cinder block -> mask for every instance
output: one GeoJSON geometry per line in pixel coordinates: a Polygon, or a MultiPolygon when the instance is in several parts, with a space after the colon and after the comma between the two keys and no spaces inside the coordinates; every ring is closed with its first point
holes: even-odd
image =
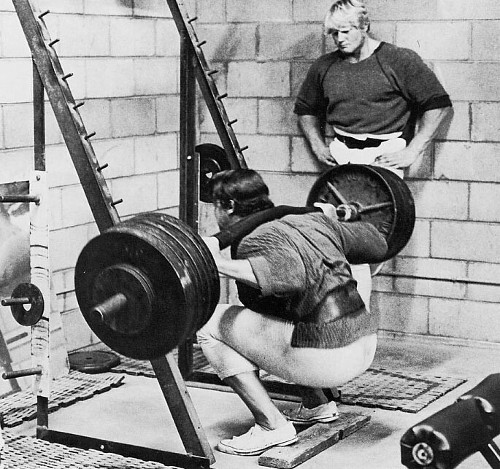
{"type": "Polygon", "coordinates": [[[108,56],[110,53],[110,33],[109,18],[94,16],[90,17],[71,15],[61,15],[59,22],[59,36],[61,40],[55,47],[60,57],[67,56],[108,56]]]}
{"type": "MultiPolygon", "coordinates": [[[[59,187],[78,183],[79,179],[71,158],[66,146],[64,145],[52,145],[46,147],[46,163],[49,187],[59,187]]],[[[32,158],[32,150],[31,152],[31,160],[32,158]]]]}
{"type": "Polygon", "coordinates": [[[436,139],[443,140],[461,140],[463,141],[470,140],[471,126],[470,106],[469,102],[453,101],[453,112],[450,112],[441,125],[436,136],[436,139]]]}
{"type": "Polygon", "coordinates": [[[467,268],[466,264],[460,261],[455,261],[446,259],[426,258],[417,258],[398,256],[394,259],[395,265],[393,271],[402,275],[408,274],[406,275],[428,278],[448,279],[446,280],[465,278],[467,268]]]}
{"type": "Polygon", "coordinates": [[[32,86],[32,78],[33,68],[31,59],[26,58],[22,59],[2,59],[2,73],[0,73],[0,103],[6,103],[32,102],[33,97],[32,86]]]}
{"type": "Polygon", "coordinates": [[[470,58],[471,51],[470,40],[470,24],[465,22],[458,22],[454,23],[446,22],[437,22],[433,21],[424,23],[402,22],[397,25],[396,42],[398,46],[411,49],[418,53],[423,59],[430,60],[466,60],[470,58]],[[436,41],[436,37],[439,37],[439,41],[436,41]]]}
{"type": "Polygon", "coordinates": [[[158,205],[160,209],[171,207],[178,207],[179,203],[180,183],[180,178],[178,169],[157,174],[158,186],[158,205]]]}
{"type": "Polygon", "coordinates": [[[217,61],[252,60],[256,57],[257,27],[255,24],[208,24],[202,25],[197,28],[197,33],[199,40],[208,41],[202,47],[203,51],[208,62],[217,61]]]}
{"type": "Polygon", "coordinates": [[[134,0],[133,4],[134,8],[133,10],[134,16],[157,17],[163,18],[164,17],[171,18],[172,16],[167,3],[165,0],[134,0]]]}
{"type": "MultiPolygon", "coordinates": [[[[4,121],[4,142],[6,148],[13,148],[33,145],[33,104],[28,103],[24,104],[18,104],[6,105],[3,107],[4,121]]],[[[49,103],[47,101],[45,104],[45,134],[46,144],[60,143],[63,139],[49,103]]]]}
{"type": "Polygon", "coordinates": [[[468,184],[457,182],[435,181],[408,181],[408,184],[415,201],[416,215],[419,218],[428,218],[435,219],[439,218],[457,220],[463,220],[467,219],[468,213],[468,184]]]}
{"type": "Polygon", "coordinates": [[[480,183],[472,183],[470,186],[470,219],[475,221],[500,222],[500,185],[496,184],[480,183]]]}
{"type": "Polygon", "coordinates": [[[471,103],[472,115],[472,141],[500,141],[500,102],[485,102],[481,103],[471,103]]]}
{"type": "Polygon", "coordinates": [[[422,334],[428,334],[428,303],[429,299],[414,295],[409,295],[393,294],[373,292],[371,300],[371,312],[380,314],[380,325],[379,329],[389,331],[422,334]]]}
{"type": "Polygon", "coordinates": [[[465,222],[436,222],[432,222],[431,239],[431,251],[432,257],[471,261],[488,262],[500,263],[500,245],[498,241],[500,234],[500,225],[496,224],[465,222]]]}
{"type": "Polygon", "coordinates": [[[120,177],[131,176],[135,174],[134,155],[134,138],[117,138],[106,140],[94,141],[93,148],[100,166],[107,164],[109,165],[103,170],[103,174],[107,180],[120,177]]]}
{"type": "Polygon", "coordinates": [[[375,21],[370,23],[370,32],[373,37],[378,40],[388,42],[394,44],[396,40],[396,23],[392,22],[380,21],[375,21]]]}
{"type": "Polygon", "coordinates": [[[75,310],[65,311],[62,315],[62,319],[65,337],[67,342],[68,352],[75,351],[92,343],[92,332],[85,320],[79,309],[73,309],[75,310]]]}
{"type": "Polygon", "coordinates": [[[500,321],[498,321],[498,305],[493,303],[466,301],[460,300],[436,299],[430,299],[429,327],[431,335],[437,335],[472,340],[495,342],[500,342],[500,321]]]}
{"type": "Polygon", "coordinates": [[[50,229],[59,229],[63,227],[62,208],[62,187],[54,187],[49,189],[49,225],[50,229]]]}
{"type": "Polygon", "coordinates": [[[297,121],[297,117],[293,112],[294,100],[290,98],[285,99],[265,99],[259,100],[258,112],[259,122],[258,131],[263,134],[276,134],[301,135],[301,131],[298,127],[297,121]]]}
{"type": "Polygon", "coordinates": [[[179,167],[178,158],[177,134],[172,133],[170,134],[156,135],[149,137],[139,137],[135,139],[135,174],[156,173],[176,169],[179,167]]]}
{"type": "Polygon", "coordinates": [[[369,17],[373,20],[383,20],[387,21],[408,20],[412,21],[421,20],[435,20],[440,18],[440,0],[423,0],[417,3],[410,0],[370,0],[368,7],[369,17]]]}
{"type": "Polygon", "coordinates": [[[131,16],[133,13],[133,0],[110,0],[103,2],[100,0],[84,0],[84,13],[88,15],[90,14],[99,15],[113,15],[131,16]]]}
{"type": "Polygon", "coordinates": [[[319,0],[312,2],[309,0],[295,0],[293,3],[293,20],[296,22],[313,22],[319,24],[323,24],[325,16],[330,7],[333,2],[329,0],[319,0]]]}
{"type": "Polygon", "coordinates": [[[133,96],[135,92],[134,67],[134,59],[130,58],[105,58],[107,59],[96,58],[86,60],[87,88],[86,96],[90,98],[114,97],[123,96],[133,96]]]}
{"type": "Polygon", "coordinates": [[[69,2],[66,0],[40,0],[38,3],[41,11],[46,11],[48,8],[51,12],[58,13],[71,13],[80,14],[84,13],[84,0],[73,0],[69,2]]]}
{"type": "Polygon", "coordinates": [[[319,173],[327,169],[326,165],[321,164],[311,150],[310,147],[305,138],[299,137],[292,137],[291,164],[291,170],[294,172],[304,172],[319,173]]]}
{"type": "MultiPolygon", "coordinates": [[[[257,99],[251,98],[228,98],[224,100],[224,106],[229,119],[232,120],[237,119],[237,122],[232,126],[237,135],[244,134],[255,134],[257,131],[257,99]]],[[[200,131],[213,134],[216,130],[212,117],[205,103],[201,101],[199,108],[199,119],[200,131]]]]}
{"type": "Polygon", "coordinates": [[[85,104],[78,109],[82,120],[88,133],[95,131],[97,140],[111,137],[111,120],[110,101],[105,99],[92,99],[83,101],[85,104]]]}
{"type": "Polygon", "coordinates": [[[465,62],[440,62],[438,68],[442,78],[443,84],[453,100],[470,101],[499,101],[498,86],[498,81],[492,78],[500,75],[500,62],[477,62],[473,63],[465,62]]]}
{"type": "Polygon", "coordinates": [[[171,19],[158,19],[156,22],[156,55],[161,56],[177,57],[180,53],[180,38],[179,33],[173,20],[171,19]]]}
{"type": "Polygon", "coordinates": [[[0,106],[0,130],[1,128],[0,135],[0,148],[3,149],[5,148],[4,135],[5,133],[3,121],[4,107],[2,106],[0,106]]]}
{"type": "Polygon", "coordinates": [[[54,271],[72,268],[76,265],[77,258],[83,248],[91,238],[95,237],[98,233],[97,227],[94,223],[87,225],[80,225],[59,230],[51,230],[49,242],[50,244],[51,267],[54,271]]]}
{"type": "Polygon", "coordinates": [[[416,219],[415,226],[412,235],[408,243],[400,253],[401,256],[420,257],[430,257],[430,233],[431,226],[429,221],[421,220],[416,219]]]}
{"type": "Polygon", "coordinates": [[[221,2],[220,0],[206,0],[198,2],[197,9],[197,15],[200,22],[205,23],[224,23],[226,20],[226,15],[225,2],[221,2]]]}
{"type": "Polygon", "coordinates": [[[115,100],[111,101],[111,124],[113,137],[121,137],[137,135],[149,135],[155,133],[156,127],[155,100],[151,98],[136,98],[130,99],[115,100]]]}
{"type": "Polygon", "coordinates": [[[309,174],[292,175],[288,173],[286,174],[282,174],[274,172],[262,174],[265,181],[269,185],[271,198],[276,205],[280,205],[305,206],[310,189],[315,181],[316,180],[315,175],[309,174]]]}
{"type": "Polygon", "coordinates": [[[14,11],[15,9],[13,4],[12,1],[8,0],[0,0],[0,11],[14,11]]]}
{"type": "Polygon", "coordinates": [[[62,219],[64,224],[64,228],[91,223],[95,220],[94,219],[88,202],[82,187],[80,184],[75,186],[69,186],[61,189],[62,215],[62,219]]]}
{"type": "Polygon", "coordinates": [[[443,19],[463,19],[467,20],[476,19],[500,19],[500,4],[495,0],[483,0],[480,2],[474,2],[472,3],[466,0],[439,0],[438,5],[440,14],[443,19]]]}
{"type": "Polygon", "coordinates": [[[245,152],[244,156],[247,163],[250,168],[260,171],[280,171],[287,172],[290,168],[290,146],[289,137],[282,136],[246,135],[241,145],[250,147],[245,152]]]}
{"type": "Polygon", "coordinates": [[[33,152],[32,148],[24,148],[13,150],[0,152],[0,166],[2,170],[0,173],[0,183],[6,183],[18,181],[25,181],[29,180],[30,170],[33,166],[33,152]]]}
{"type": "Polygon", "coordinates": [[[179,131],[180,125],[180,97],[177,95],[172,95],[168,96],[164,96],[156,98],[156,126],[157,132],[168,132],[179,131]]]}
{"type": "Polygon", "coordinates": [[[259,39],[258,59],[263,60],[292,60],[315,59],[321,55],[323,48],[323,28],[321,24],[316,25],[306,24],[267,24],[260,25],[258,29],[259,39]]]}
{"type": "Polygon", "coordinates": [[[227,22],[291,22],[292,18],[292,3],[288,0],[269,0],[265,2],[258,0],[249,0],[245,2],[238,0],[226,0],[227,22]]]}
{"type": "Polygon", "coordinates": [[[466,297],[466,285],[459,283],[454,283],[443,280],[429,280],[419,279],[397,278],[394,281],[394,291],[403,294],[416,295],[430,297],[462,299],[466,297]]]}
{"type": "Polygon", "coordinates": [[[432,152],[433,144],[431,143],[421,156],[419,156],[415,162],[409,167],[404,170],[404,178],[431,179],[432,175],[432,152]]]}
{"type": "Polygon", "coordinates": [[[295,98],[297,96],[300,89],[310,67],[312,63],[311,61],[304,62],[300,61],[301,62],[291,62],[291,96],[295,98]]]}
{"type": "Polygon", "coordinates": [[[2,57],[31,57],[31,52],[19,20],[16,13],[2,13],[0,16],[0,33],[1,43],[0,48],[2,57]]]}
{"type": "Polygon", "coordinates": [[[73,97],[78,100],[83,99],[86,95],[86,82],[87,78],[86,73],[86,62],[84,58],[74,58],[60,57],[60,63],[65,74],[73,74],[67,79],[67,83],[70,88],[73,97]]]}
{"type": "Polygon", "coordinates": [[[500,160],[498,156],[500,149],[500,143],[478,143],[444,142],[436,144],[435,149],[436,154],[435,159],[435,178],[442,179],[484,182],[500,182],[500,160]]]}
{"type": "Polygon", "coordinates": [[[133,79],[135,83],[134,89],[132,94],[139,95],[172,94],[179,92],[178,86],[179,62],[177,58],[153,58],[135,58],[133,64],[133,79]]]}
{"type": "Polygon", "coordinates": [[[490,21],[480,21],[472,23],[472,60],[479,61],[500,61],[500,39],[498,32],[500,29],[500,21],[490,21]]]}
{"type": "Polygon", "coordinates": [[[228,68],[228,94],[232,97],[285,97],[290,96],[290,64],[287,62],[268,62],[264,63],[246,62],[230,62],[228,68]]]}
{"type": "Polygon", "coordinates": [[[155,20],[149,19],[110,18],[111,56],[151,56],[155,54],[156,45],[155,38],[155,20]]]}
{"type": "Polygon", "coordinates": [[[158,210],[158,193],[157,178],[155,174],[147,174],[115,179],[110,182],[112,195],[114,199],[123,199],[122,203],[116,205],[120,217],[138,214],[144,212],[158,210]]]}
{"type": "Polygon", "coordinates": [[[481,301],[500,303],[500,286],[498,286],[498,279],[500,278],[500,264],[484,263],[480,263],[470,262],[468,268],[469,272],[468,277],[473,281],[489,283],[497,285],[485,285],[470,283],[468,286],[468,290],[467,297],[472,300],[481,301]]]}

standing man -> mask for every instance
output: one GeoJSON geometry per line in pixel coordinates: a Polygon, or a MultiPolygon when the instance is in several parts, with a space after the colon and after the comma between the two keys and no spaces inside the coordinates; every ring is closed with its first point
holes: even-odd
{"type": "MultiPolygon", "coordinates": [[[[325,19],[325,33],[332,36],[337,50],[322,56],[312,64],[297,96],[294,111],[298,116],[299,124],[314,154],[321,163],[328,166],[350,163],[380,165],[392,170],[402,178],[404,168],[409,167],[423,155],[435,136],[441,124],[451,109],[450,98],[435,75],[415,52],[376,40],[369,35],[370,22],[365,4],[358,0],[336,0],[330,8],[325,19]],[[333,127],[334,137],[330,144],[326,143],[324,133],[325,123],[333,127]]],[[[304,394],[303,405],[289,417],[293,422],[314,423],[328,399],[321,390],[310,390],[304,394]]],[[[353,276],[358,282],[358,289],[367,307],[370,303],[371,279],[369,265],[353,266],[353,276]]]]}

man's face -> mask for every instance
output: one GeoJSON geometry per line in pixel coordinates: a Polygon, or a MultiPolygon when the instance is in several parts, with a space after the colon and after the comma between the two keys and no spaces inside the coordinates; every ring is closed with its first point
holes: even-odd
{"type": "Polygon", "coordinates": [[[346,55],[353,55],[359,52],[365,41],[367,34],[366,29],[356,26],[357,22],[354,18],[339,14],[332,17],[329,30],[332,37],[336,45],[341,52],[346,55]]]}
{"type": "Polygon", "coordinates": [[[230,218],[227,210],[222,207],[220,203],[220,201],[215,201],[213,205],[214,209],[214,214],[218,225],[220,230],[223,230],[229,227],[231,223],[230,222],[230,218]]]}

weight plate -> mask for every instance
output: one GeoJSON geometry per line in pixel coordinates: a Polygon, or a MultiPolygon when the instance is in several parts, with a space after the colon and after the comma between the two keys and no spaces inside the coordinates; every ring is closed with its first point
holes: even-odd
{"type": "Polygon", "coordinates": [[[366,165],[348,164],[334,167],[320,176],[311,188],[307,201],[307,206],[313,206],[315,202],[321,202],[330,203],[337,207],[343,204],[353,204],[361,206],[360,220],[373,224],[385,238],[388,245],[388,250],[384,258],[376,261],[382,262],[393,257],[401,251],[409,240],[412,234],[415,222],[415,209],[413,196],[405,182],[392,172],[385,168],[366,165]],[[374,209],[363,211],[363,207],[374,207],[374,209]]]}
{"type": "Polygon", "coordinates": [[[90,374],[100,373],[109,371],[114,367],[120,364],[120,357],[112,352],[104,351],[81,351],[77,352],[73,352],[68,354],[70,369],[90,374]]]}
{"type": "Polygon", "coordinates": [[[15,304],[10,306],[13,317],[21,326],[34,326],[41,318],[44,311],[44,301],[42,293],[34,284],[28,283],[21,283],[13,290],[11,297],[14,298],[28,298],[31,302],[28,304],[15,304]]]}
{"type": "Polygon", "coordinates": [[[224,149],[217,145],[208,143],[196,145],[195,149],[199,154],[200,169],[199,173],[200,195],[200,201],[207,203],[212,203],[212,197],[210,189],[210,181],[213,175],[221,171],[231,169],[230,162],[224,149]]]}

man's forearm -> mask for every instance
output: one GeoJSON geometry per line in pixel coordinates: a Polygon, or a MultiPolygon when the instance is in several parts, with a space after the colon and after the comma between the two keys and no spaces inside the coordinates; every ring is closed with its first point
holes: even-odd
{"type": "Polygon", "coordinates": [[[441,108],[429,110],[423,113],[419,120],[417,131],[408,146],[409,149],[416,151],[420,153],[425,150],[436,136],[443,121],[452,111],[452,107],[444,107],[446,108],[441,108]]]}
{"type": "Polygon", "coordinates": [[[302,131],[305,137],[309,143],[312,150],[316,153],[322,148],[326,147],[323,136],[321,130],[321,123],[320,119],[316,116],[310,115],[299,115],[299,124],[302,131]]]}

